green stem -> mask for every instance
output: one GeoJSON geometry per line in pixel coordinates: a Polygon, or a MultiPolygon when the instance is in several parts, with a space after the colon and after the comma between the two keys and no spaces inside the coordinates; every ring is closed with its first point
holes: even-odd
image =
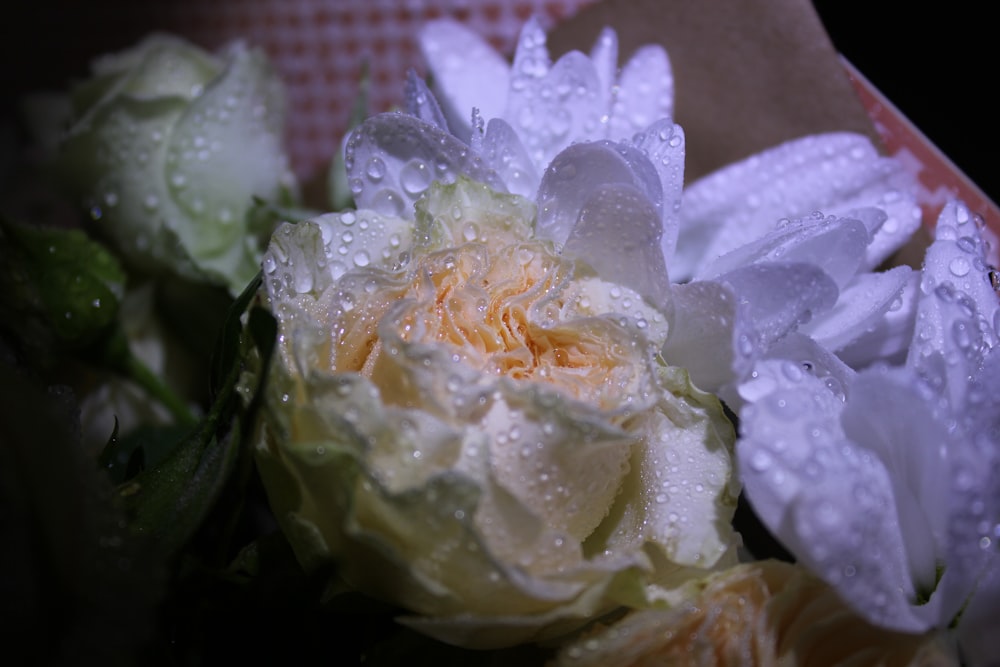
{"type": "Polygon", "coordinates": [[[179,425],[191,426],[197,423],[198,419],[187,404],[168,385],[137,357],[132,353],[126,336],[120,326],[116,326],[109,335],[99,346],[96,351],[98,359],[104,364],[137,384],[168,410],[179,425]]]}
{"type": "Polygon", "coordinates": [[[190,425],[197,423],[197,418],[186,403],[165,383],[140,360],[129,351],[124,360],[124,369],[125,374],[165,407],[179,424],[190,425]]]}

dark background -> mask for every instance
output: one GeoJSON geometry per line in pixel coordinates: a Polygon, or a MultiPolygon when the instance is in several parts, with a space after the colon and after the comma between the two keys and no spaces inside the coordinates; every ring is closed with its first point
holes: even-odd
{"type": "Polygon", "coordinates": [[[1000,201],[1000,170],[996,166],[999,151],[996,91],[1000,78],[997,25],[990,11],[990,4],[958,1],[925,4],[843,0],[814,0],[814,4],[836,48],[995,202],[1000,201]]]}

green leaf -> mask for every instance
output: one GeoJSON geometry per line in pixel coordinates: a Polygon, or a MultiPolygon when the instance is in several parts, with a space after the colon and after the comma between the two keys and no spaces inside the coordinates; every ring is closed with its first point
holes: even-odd
{"type": "Polygon", "coordinates": [[[133,461],[141,460],[141,469],[155,466],[165,459],[178,443],[188,436],[191,429],[191,425],[178,425],[173,424],[162,426],[142,426],[123,437],[115,436],[103,450],[99,459],[99,466],[106,470],[114,484],[120,484],[135,475],[128,470],[133,461]]]}
{"type": "Polygon", "coordinates": [[[212,370],[212,385],[215,396],[208,414],[158,463],[148,467],[118,489],[118,496],[126,511],[135,532],[149,536],[167,553],[177,552],[192,538],[218,500],[236,468],[240,455],[243,429],[238,414],[240,400],[235,390],[244,362],[246,346],[243,336],[242,316],[256,294],[261,281],[259,274],[247,287],[230,309],[219,338],[212,370]]]}
{"type": "Polygon", "coordinates": [[[89,238],[82,230],[38,226],[0,219],[0,316],[27,348],[43,355],[50,355],[54,350],[77,350],[89,346],[108,333],[116,322],[120,300],[124,292],[126,276],[118,261],[105,247],[89,238]]]}

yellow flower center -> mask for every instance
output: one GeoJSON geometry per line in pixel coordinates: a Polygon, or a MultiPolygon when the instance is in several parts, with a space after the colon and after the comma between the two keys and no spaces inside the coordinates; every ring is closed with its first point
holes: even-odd
{"type": "Polygon", "coordinates": [[[349,294],[350,308],[342,308],[335,360],[335,371],[358,372],[370,377],[380,358],[398,343],[380,339],[380,335],[396,337],[399,344],[441,343],[453,348],[453,358],[483,372],[519,380],[541,381],[555,384],[572,397],[608,408],[620,404],[623,390],[628,390],[636,379],[637,361],[641,368],[641,340],[609,318],[580,315],[573,301],[581,296],[573,279],[575,264],[554,253],[549,245],[536,241],[525,241],[494,248],[475,242],[415,257],[402,281],[386,278],[349,294]]]}

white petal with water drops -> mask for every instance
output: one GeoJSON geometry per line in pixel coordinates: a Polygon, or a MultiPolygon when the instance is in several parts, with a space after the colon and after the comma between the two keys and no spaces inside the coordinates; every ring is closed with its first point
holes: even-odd
{"type": "Polygon", "coordinates": [[[482,155],[487,164],[500,176],[510,192],[533,199],[537,193],[540,182],[540,175],[517,134],[504,119],[494,118],[487,123],[482,143],[482,155]]]}
{"type": "Polygon", "coordinates": [[[968,377],[981,365],[985,353],[997,344],[996,326],[1000,319],[1000,302],[990,283],[981,237],[967,208],[962,203],[952,202],[946,206],[939,217],[935,240],[927,250],[920,285],[922,294],[918,306],[915,337],[907,361],[933,387],[940,390],[953,406],[961,406],[965,398],[968,377]]]}
{"type": "Polygon", "coordinates": [[[593,267],[603,279],[635,289],[661,312],[666,313],[670,306],[670,284],[660,244],[662,231],[660,217],[647,198],[632,185],[619,183],[599,186],[584,204],[563,248],[564,254],[581,259],[593,267]]]}
{"type": "Polygon", "coordinates": [[[449,130],[447,121],[436,99],[424,81],[411,69],[407,73],[404,89],[405,106],[407,113],[446,132],[449,130]]]}
{"type": "Polygon", "coordinates": [[[559,245],[565,243],[584,206],[596,188],[602,185],[619,183],[631,185],[644,195],[654,207],[659,220],[662,203],[662,189],[657,172],[649,161],[637,148],[607,141],[574,144],[558,155],[549,165],[544,174],[537,194],[538,212],[537,234],[551,239],[559,245]]]}
{"type": "Polygon", "coordinates": [[[510,67],[506,60],[475,32],[459,22],[451,19],[442,19],[426,22],[418,37],[418,43],[430,69],[433,89],[452,130],[461,140],[467,140],[471,131],[470,121],[472,108],[479,108],[486,120],[501,116],[505,107],[510,67]]]}
{"type": "Polygon", "coordinates": [[[545,42],[545,34],[536,20],[529,20],[523,28],[514,59],[506,108],[503,115],[519,134],[529,154],[538,166],[547,164],[561,151],[575,141],[591,141],[606,138],[606,128],[602,122],[607,113],[600,81],[594,66],[588,57],[578,51],[570,51],[551,66],[545,42]]]}
{"type": "Polygon", "coordinates": [[[783,223],[763,236],[733,250],[700,268],[695,279],[713,278],[738,267],[762,261],[805,262],[821,268],[832,278],[839,288],[847,284],[856,274],[864,255],[864,251],[870,239],[866,225],[858,219],[827,217],[817,213],[812,216],[783,223]]]}
{"type": "Polygon", "coordinates": [[[671,65],[666,51],[659,45],[650,44],[639,47],[623,67],[617,81],[610,116],[608,138],[615,140],[626,140],[658,120],[673,118],[674,81],[671,65]]]}
{"type": "Polygon", "coordinates": [[[685,136],[682,127],[665,118],[654,123],[633,138],[633,143],[649,160],[658,174],[662,190],[662,219],[663,231],[661,245],[665,259],[670,263],[674,255],[680,227],[680,211],[682,200],[684,182],[685,136]]]}
{"type": "Polygon", "coordinates": [[[831,310],[816,314],[810,322],[802,326],[801,330],[814,338],[821,344],[834,351],[839,351],[862,336],[866,331],[876,326],[897,301],[901,302],[903,290],[914,274],[909,266],[899,266],[884,272],[860,274],[842,289],[837,302],[831,310]]]}
{"type": "Polygon", "coordinates": [[[677,279],[692,274],[703,261],[713,259],[766,234],[782,219],[802,217],[816,210],[837,214],[884,200],[891,193],[909,194],[915,186],[914,178],[905,171],[899,161],[881,156],[866,136],[848,133],[830,133],[809,136],[785,143],[723,168],[688,185],[685,191],[681,217],[677,279]]]}
{"type": "Polygon", "coordinates": [[[768,360],[755,366],[755,381],[769,387],[741,410],[741,438],[737,448],[745,491],[759,518],[801,562],[841,591],[846,601],[866,617],[902,631],[921,631],[928,626],[912,612],[911,601],[914,595],[890,477],[883,463],[846,438],[839,421],[845,403],[818,378],[797,368],[794,373],[784,360],[768,360]]]}
{"type": "Polygon", "coordinates": [[[413,219],[413,205],[434,180],[451,183],[460,175],[465,175],[502,192],[506,190],[501,178],[464,144],[450,134],[413,116],[391,112],[370,117],[352,133],[345,150],[345,163],[349,184],[358,209],[368,209],[380,214],[413,219]]]}

